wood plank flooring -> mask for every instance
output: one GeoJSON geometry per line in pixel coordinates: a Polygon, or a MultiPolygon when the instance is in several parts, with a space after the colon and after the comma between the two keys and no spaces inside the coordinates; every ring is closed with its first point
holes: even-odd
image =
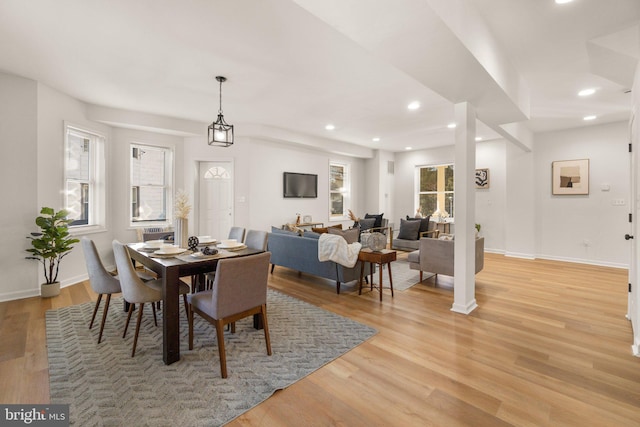
{"type": "MultiPolygon", "coordinates": [[[[387,290],[381,304],[376,290],[358,296],[356,286],[346,287],[337,296],[334,283],[279,267],[270,278],[270,287],[373,327],[380,331],[373,338],[237,418],[229,426],[570,426],[640,426],[640,358],[631,356],[632,331],[625,317],[627,305],[627,270],[540,260],[522,260],[486,253],[485,269],[476,276],[476,296],[479,308],[467,316],[451,312],[453,279],[445,276],[430,279],[403,292],[396,291],[393,300],[387,290]]],[[[97,299],[87,283],[82,283],[63,289],[61,296],[49,300],[34,298],[0,304],[0,403],[48,403],[49,396],[44,316],[45,310],[97,299]]]]}

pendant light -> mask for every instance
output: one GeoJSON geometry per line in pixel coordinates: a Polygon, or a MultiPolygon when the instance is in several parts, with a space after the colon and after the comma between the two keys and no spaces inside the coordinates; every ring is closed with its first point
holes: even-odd
{"type": "Polygon", "coordinates": [[[219,107],[217,120],[208,126],[208,144],[213,146],[228,147],[234,144],[233,126],[226,123],[223,116],[222,105],[222,83],[226,81],[226,78],[222,76],[216,76],[216,79],[219,83],[219,107]]]}

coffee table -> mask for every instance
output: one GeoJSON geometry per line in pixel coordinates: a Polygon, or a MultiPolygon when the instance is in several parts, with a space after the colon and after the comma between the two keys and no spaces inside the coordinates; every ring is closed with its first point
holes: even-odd
{"type": "Polygon", "coordinates": [[[361,263],[361,268],[359,282],[359,295],[361,295],[363,283],[364,269],[364,262],[370,262],[370,273],[369,271],[371,291],[373,288],[373,264],[377,264],[379,268],[379,283],[378,290],[379,288],[380,301],[382,301],[383,289],[382,285],[383,273],[383,266],[387,264],[392,298],[394,296],[393,291],[393,287],[391,267],[391,263],[397,259],[397,252],[392,250],[385,249],[380,251],[373,251],[367,248],[368,249],[363,249],[359,252],[358,259],[361,263]]]}

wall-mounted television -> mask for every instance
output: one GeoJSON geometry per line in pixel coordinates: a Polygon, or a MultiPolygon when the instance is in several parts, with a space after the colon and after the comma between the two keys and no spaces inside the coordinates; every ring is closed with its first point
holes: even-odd
{"type": "Polygon", "coordinates": [[[284,198],[317,198],[317,175],[313,174],[309,174],[288,172],[283,172],[283,194],[284,198]]]}

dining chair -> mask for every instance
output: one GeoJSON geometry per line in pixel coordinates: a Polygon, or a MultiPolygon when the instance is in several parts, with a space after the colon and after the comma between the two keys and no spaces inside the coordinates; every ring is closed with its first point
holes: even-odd
{"type": "MultiPolygon", "coordinates": [[[[230,230],[228,235],[228,239],[235,239],[239,243],[243,243],[245,236],[245,228],[241,227],[233,226],[230,230]]],[[[212,285],[215,275],[215,270],[214,272],[206,273],[205,276],[205,289],[211,289],[212,285]]]]}
{"type": "MultiPolygon", "coordinates": [[[[156,308],[154,303],[162,300],[162,279],[156,279],[151,281],[145,282],[137,275],[126,246],[115,239],[112,244],[121,287],[124,299],[129,303],[129,308],[125,328],[123,334],[123,339],[126,335],[127,331],[134,308],[134,304],[139,304],[139,308],[135,333],[131,357],[134,357],[145,303],[151,303],[154,315],[154,322],[157,327],[156,308]]],[[[179,294],[183,295],[185,305],[185,309],[188,317],[188,303],[185,295],[189,293],[189,287],[186,283],[180,282],[179,287],[179,294]]]]}
{"type": "Polygon", "coordinates": [[[253,230],[251,229],[246,232],[245,244],[248,248],[265,251],[267,250],[268,233],[266,231],[258,230],[253,230]]]}
{"type": "Polygon", "coordinates": [[[94,242],[90,238],[82,237],[81,241],[90,284],[92,288],[98,295],[97,299],[89,327],[91,330],[103,296],[106,295],[106,299],[101,321],[98,344],[101,342],[105,323],[112,294],[116,294],[121,292],[121,286],[120,281],[106,270],[100,258],[94,242]]]}
{"type": "Polygon", "coordinates": [[[228,239],[236,239],[237,242],[240,243],[244,242],[245,233],[245,229],[246,228],[242,227],[233,226],[230,230],[228,235],[228,239]]]}
{"type": "Polygon", "coordinates": [[[270,252],[235,258],[223,259],[218,262],[217,269],[212,289],[194,294],[188,295],[189,307],[189,349],[193,350],[194,326],[194,312],[215,326],[220,360],[221,376],[227,379],[226,354],[224,340],[224,326],[251,315],[259,315],[263,326],[268,356],[272,354],[267,318],[267,283],[270,252]]]}

